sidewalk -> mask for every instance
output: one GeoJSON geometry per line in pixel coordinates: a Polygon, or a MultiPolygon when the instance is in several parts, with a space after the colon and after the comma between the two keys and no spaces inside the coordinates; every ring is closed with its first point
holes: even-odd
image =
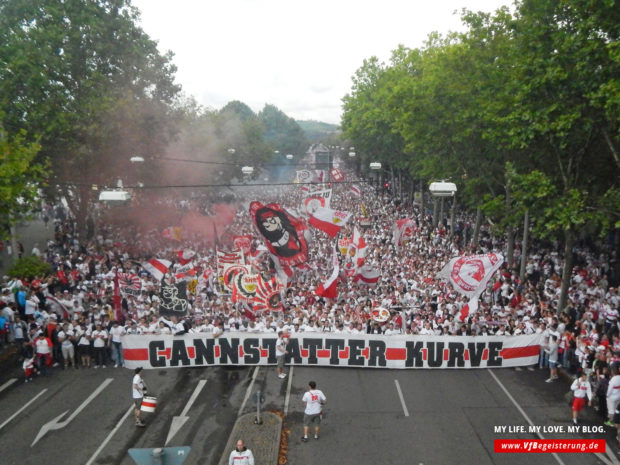
{"type": "Polygon", "coordinates": [[[282,420],[280,416],[271,412],[261,412],[262,425],[255,424],[256,413],[250,413],[243,415],[237,419],[222,455],[219,465],[228,465],[229,455],[235,448],[237,440],[242,439],[245,443],[247,448],[251,450],[255,459],[255,465],[278,465],[278,460],[282,430],[282,420]]]}

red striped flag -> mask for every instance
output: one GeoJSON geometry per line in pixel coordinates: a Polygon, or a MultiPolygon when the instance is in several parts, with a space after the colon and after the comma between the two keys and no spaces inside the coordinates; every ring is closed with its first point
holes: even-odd
{"type": "Polygon", "coordinates": [[[350,192],[354,194],[356,196],[361,196],[361,190],[359,186],[355,185],[351,185],[350,190],[350,192]]]}
{"type": "Polygon", "coordinates": [[[333,269],[332,273],[326,282],[319,285],[315,291],[315,294],[327,298],[334,299],[338,296],[337,287],[339,271],[339,262],[336,247],[334,247],[332,260],[333,264],[333,269]]]}
{"type": "Polygon", "coordinates": [[[143,268],[151,274],[156,280],[161,281],[168,270],[171,264],[171,262],[167,260],[154,258],[142,263],[143,268]]]}

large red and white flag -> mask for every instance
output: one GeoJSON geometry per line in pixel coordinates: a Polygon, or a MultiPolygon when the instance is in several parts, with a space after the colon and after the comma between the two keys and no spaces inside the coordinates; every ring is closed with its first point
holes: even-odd
{"type": "Polygon", "coordinates": [[[338,296],[337,289],[338,277],[340,269],[339,264],[338,254],[334,245],[332,260],[333,268],[332,272],[330,276],[325,283],[321,283],[315,290],[315,294],[327,298],[334,299],[338,296]]]}
{"type": "Polygon", "coordinates": [[[343,180],[344,179],[344,175],[342,171],[338,168],[334,168],[330,171],[331,179],[335,182],[339,182],[343,180]]]}
{"type": "Polygon", "coordinates": [[[367,264],[358,269],[357,272],[353,278],[353,282],[370,285],[376,285],[382,273],[367,264]]]}
{"type": "Polygon", "coordinates": [[[354,194],[355,196],[360,197],[361,195],[361,190],[359,186],[355,185],[351,185],[350,188],[350,192],[354,194]]]}
{"type": "Polygon", "coordinates": [[[309,215],[308,224],[326,233],[331,237],[334,238],[351,217],[351,213],[335,210],[328,208],[317,208],[314,212],[309,215]]]}
{"type": "Polygon", "coordinates": [[[154,258],[142,263],[143,268],[151,274],[157,281],[161,281],[171,265],[170,261],[163,259],[158,259],[154,258]]]}
{"type": "Polygon", "coordinates": [[[457,292],[470,298],[478,297],[482,292],[493,275],[502,265],[504,258],[501,254],[490,253],[486,254],[468,256],[456,257],[450,260],[436,276],[449,281],[457,292]]]}
{"type": "Polygon", "coordinates": [[[195,256],[196,252],[190,249],[188,249],[178,250],[177,255],[179,258],[179,262],[181,265],[185,265],[191,261],[195,256]]]}
{"type": "Polygon", "coordinates": [[[393,242],[395,246],[399,247],[403,245],[412,239],[415,228],[415,223],[409,218],[397,220],[393,227],[393,242]]]}

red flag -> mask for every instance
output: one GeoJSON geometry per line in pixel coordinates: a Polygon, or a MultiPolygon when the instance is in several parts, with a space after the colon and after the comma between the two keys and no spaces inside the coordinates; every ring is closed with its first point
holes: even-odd
{"type": "Polygon", "coordinates": [[[337,252],[334,246],[332,261],[333,265],[333,269],[332,273],[326,282],[319,285],[315,291],[315,294],[326,298],[335,299],[338,295],[337,291],[337,287],[339,271],[339,262],[337,252]]]}
{"type": "Polygon", "coordinates": [[[142,264],[143,268],[149,272],[157,281],[161,281],[171,264],[171,262],[167,260],[161,259],[152,259],[142,264]]]}
{"type": "Polygon", "coordinates": [[[121,301],[120,288],[118,275],[116,272],[114,278],[113,304],[115,315],[115,319],[120,322],[122,318],[122,312],[121,301]]]}
{"type": "Polygon", "coordinates": [[[318,208],[309,215],[308,223],[315,228],[327,233],[332,238],[336,236],[351,217],[351,213],[341,211],[333,210],[330,208],[318,208]]]}

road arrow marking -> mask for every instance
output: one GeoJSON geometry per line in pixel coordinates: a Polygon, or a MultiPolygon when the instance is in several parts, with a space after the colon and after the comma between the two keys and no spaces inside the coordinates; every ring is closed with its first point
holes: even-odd
{"type": "Polygon", "coordinates": [[[188,402],[179,416],[173,416],[169,432],[166,440],[165,445],[167,445],[189,418],[187,414],[203,388],[207,381],[208,380],[200,380],[197,386],[191,396],[188,402]]]}
{"type": "Polygon", "coordinates": [[[68,410],[59,415],[49,422],[43,425],[31,446],[32,447],[49,431],[60,429],[66,427],[84,408],[108,386],[113,380],[112,378],[108,378],[94,391],[91,394],[65,421],[58,421],[70,411],[68,410]]]}
{"type": "Polygon", "coordinates": [[[1,386],[0,387],[0,392],[1,392],[17,381],[17,378],[12,378],[14,379],[10,379],[5,383],[1,386]]]}
{"type": "Polygon", "coordinates": [[[39,397],[47,391],[47,387],[29,401],[24,405],[16,412],[13,415],[0,425],[0,430],[10,422],[16,417],[39,397]]]}

